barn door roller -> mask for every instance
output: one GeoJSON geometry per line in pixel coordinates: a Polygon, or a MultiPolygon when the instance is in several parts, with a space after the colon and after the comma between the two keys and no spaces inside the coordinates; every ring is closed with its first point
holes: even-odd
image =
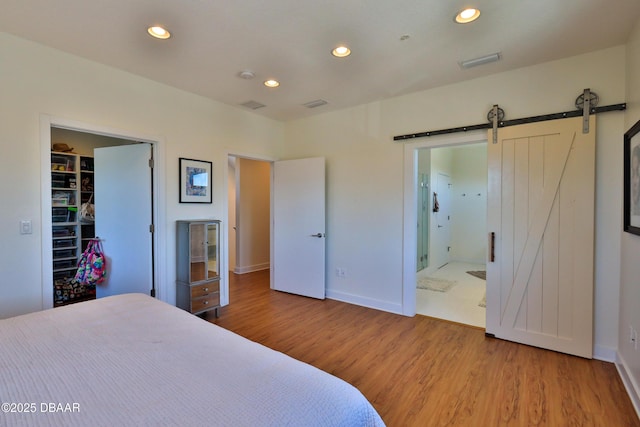
{"type": "Polygon", "coordinates": [[[537,116],[508,120],[504,120],[505,114],[504,110],[497,105],[494,105],[487,115],[488,123],[431,131],[394,136],[394,141],[402,141],[410,139],[454,133],[486,129],[493,129],[493,143],[497,143],[497,129],[501,127],[566,118],[583,116],[583,133],[589,133],[589,115],[613,111],[622,111],[626,109],[626,103],[615,104],[601,107],[597,107],[599,99],[598,95],[587,88],[576,98],[575,102],[576,110],[537,116]]]}
{"type": "Polygon", "coordinates": [[[589,117],[591,109],[596,107],[598,103],[599,99],[598,95],[594,92],[591,92],[589,88],[586,88],[581,95],[576,98],[576,102],[575,104],[577,109],[582,109],[583,115],[583,134],[589,133],[589,117]]]}

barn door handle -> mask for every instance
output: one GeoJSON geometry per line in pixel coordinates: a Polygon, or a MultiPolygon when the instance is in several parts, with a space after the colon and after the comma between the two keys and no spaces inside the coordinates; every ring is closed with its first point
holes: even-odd
{"type": "Polygon", "coordinates": [[[489,256],[489,261],[491,262],[495,262],[495,232],[490,232],[489,235],[489,249],[490,247],[489,256]]]}

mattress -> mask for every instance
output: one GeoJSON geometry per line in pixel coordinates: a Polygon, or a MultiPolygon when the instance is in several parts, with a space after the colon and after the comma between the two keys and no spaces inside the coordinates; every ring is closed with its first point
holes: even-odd
{"type": "Polygon", "coordinates": [[[125,294],[0,320],[0,425],[51,426],[131,426],[154,425],[199,426],[384,426],[383,422],[372,406],[356,388],[342,380],[307,364],[265,347],[158,300],[142,294],[125,294]]]}

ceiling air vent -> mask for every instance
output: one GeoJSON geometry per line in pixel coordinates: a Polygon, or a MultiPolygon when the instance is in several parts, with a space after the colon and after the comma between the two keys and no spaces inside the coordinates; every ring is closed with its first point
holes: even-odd
{"type": "Polygon", "coordinates": [[[320,99],[312,101],[311,101],[304,104],[303,105],[308,108],[315,108],[324,105],[328,104],[328,102],[324,100],[320,99]]]}
{"type": "Polygon", "coordinates": [[[267,106],[264,104],[260,103],[256,101],[251,100],[241,104],[239,104],[250,109],[255,110],[267,106]]]}
{"type": "Polygon", "coordinates": [[[489,63],[498,61],[502,58],[502,54],[499,52],[492,54],[472,59],[462,61],[458,62],[462,69],[466,69],[482,65],[489,63]]]}

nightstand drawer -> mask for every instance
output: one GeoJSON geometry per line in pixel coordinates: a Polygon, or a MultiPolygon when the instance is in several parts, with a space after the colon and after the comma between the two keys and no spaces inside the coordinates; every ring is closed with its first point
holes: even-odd
{"type": "Polygon", "coordinates": [[[191,286],[191,298],[193,299],[205,296],[214,293],[219,292],[219,281],[218,281],[208,283],[194,286],[191,286]]]}
{"type": "Polygon", "coordinates": [[[196,313],[219,305],[219,294],[215,293],[208,296],[192,300],[191,303],[191,312],[196,313]]]}

